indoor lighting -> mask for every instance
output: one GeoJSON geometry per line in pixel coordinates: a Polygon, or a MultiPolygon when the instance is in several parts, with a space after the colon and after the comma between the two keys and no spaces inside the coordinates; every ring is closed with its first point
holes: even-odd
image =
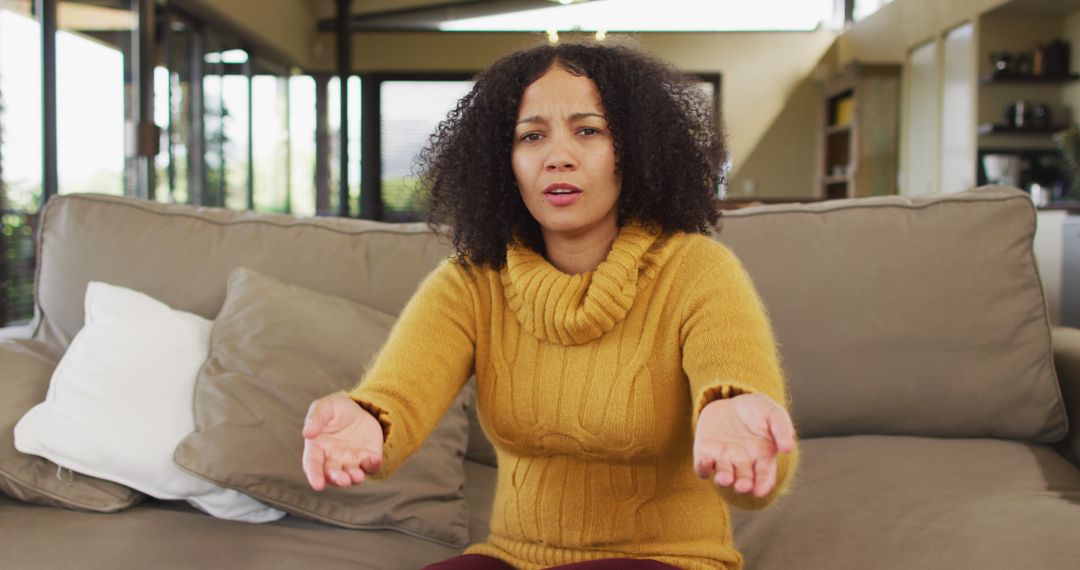
{"type": "Polygon", "coordinates": [[[665,0],[663,10],[658,10],[655,0],[593,0],[496,15],[445,21],[439,24],[439,29],[445,31],[532,31],[541,32],[552,30],[597,32],[627,31],[634,32],[668,31],[812,31],[823,22],[831,21],[834,7],[834,0],[760,0],[753,2],[738,0],[711,0],[709,10],[701,10],[701,0],[665,0]]]}
{"type": "Polygon", "coordinates": [[[547,32],[548,39],[550,43],[554,44],[558,43],[559,39],[558,32],[553,29],[549,29],[547,32]]]}
{"type": "Polygon", "coordinates": [[[204,61],[207,63],[212,63],[241,64],[247,62],[248,58],[248,54],[243,49],[232,49],[220,53],[216,52],[212,52],[205,54],[204,61]]]}
{"type": "Polygon", "coordinates": [[[595,36],[596,41],[601,41],[605,40],[606,36],[606,31],[604,30],[597,30],[595,36]]]}

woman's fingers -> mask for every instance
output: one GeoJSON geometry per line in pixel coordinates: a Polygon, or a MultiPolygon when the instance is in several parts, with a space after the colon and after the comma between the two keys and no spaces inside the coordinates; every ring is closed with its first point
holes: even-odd
{"type": "Polygon", "coordinates": [[[777,466],[776,456],[762,456],[755,463],[755,467],[753,493],[756,497],[763,497],[769,494],[775,485],[777,466]]]}
{"type": "Polygon", "coordinates": [[[795,432],[794,427],[789,415],[783,408],[776,406],[769,415],[768,423],[771,434],[779,452],[790,452],[794,450],[795,442],[795,432]]]}
{"type": "Polygon", "coordinates": [[[332,407],[325,397],[312,402],[307,413],[303,427],[302,432],[303,437],[310,439],[317,437],[329,422],[332,416],[332,407]]]}
{"type": "Polygon", "coordinates": [[[717,458],[704,454],[695,464],[696,475],[701,478],[711,478],[714,484],[720,487],[731,487],[737,492],[743,494],[752,493],[758,497],[765,497],[775,486],[777,463],[776,455],[762,455],[756,458],[747,457],[734,459],[724,456],[717,458]]]}
{"type": "Polygon", "coordinates": [[[702,479],[711,477],[714,473],[715,465],[715,458],[705,454],[700,454],[699,459],[695,463],[695,472],[698,477],[702,479]]]}
{"type": "Polygon", "coordinates": [[[753,461],[749,458],[741,458],[733,462],[735,479],[734,486],[734,490],[739,493],[744,494],[752,491],[754,484],[754,478],[753,461]]]}
{"type": "Polygon", "coordinates": [[[324,451],[323,468],[325,479],[336,486],[347,487],[362,483],[367,479],[368,474],[376,472],[381,466],[382,461],[380,456],[367,451],[356,451],[333,446],[324,451]]]}
{"type": "Polygon", "coordinates": [[[730,460],[722,458],[715,460],[715,473],[713,477],[714,483],[719,486],[726,487],[731,486],[735,481],[735,477],[734,468],[730,460]]]}
{"type": "Polygon", "coordinates": [[[347,487],[352,485],[352,479],[341,462],[329,456],[324,466],[326,477],[329,481],[336,486],[341,487],[347,487]]]}
{"type": "Polygon", "coordinates": [[[325,454],[321,447],[310,440],[305,440],[302,458],[302,466],[310,486],[316,491],[320,491],[324,489],[326,485],[326,480],[324,472],[324,468],[325,454]]]}
{"type": "Polygon", "coordinates": [[[366,480],[366,476],[363,469],[358,466],[352,466],[347,469],[347,472],[351,479],[352,484],[358,484],[362,483],[366,480]]]}
{"type": "Polygon", "coordinates": [[[381,469],[382,463],[382,459],[381,454],[370,453],[358,462],[361,469],[367,473],[374,473],[381,469]]]}

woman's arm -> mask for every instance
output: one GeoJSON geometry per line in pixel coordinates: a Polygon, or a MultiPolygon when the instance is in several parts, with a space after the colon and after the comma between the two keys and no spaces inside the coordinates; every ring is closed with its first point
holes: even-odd
{"type": "Polygon", "coordinates": [[[680,338],[683,354],[683,366],[690,383],[695,433],[695,468],[700,476],[713,477],[725,501],[740,508],[757,509],[765,507],[786,491],[797,463],[798,449],[793,437],[782,435],[794,431],[789,415],[787,391],[776,344],[764,306],[742,264],[724,245],[710,241],[693,254],[695,271],[702,272],[691,279],[682,311],[680,338]],[[740,471],[745,471],[747,461],[751,469],[760,462],[763,476],[775,477],[764,497],[752,493],[757,484],[742,492],[743,484],[736,485],[740,471]],[[708,425],[698,426],[708,405],[708,425]],[[723,400],[723,405],[709,406],[723,400]]]}
{"type": "Polygon", "coordinates": [[[382,469],[371,475],[375,480],[389,476],[413,453],[417,450],[445,413],[471,374],[474,360],[476,337],[475,309],[478,292],[467,269],[453,259],[448,259],[426,278],[403,310],[386,343],[375,357],[371,367],[348,396],[378,419],[384,434],[382,469]]]}

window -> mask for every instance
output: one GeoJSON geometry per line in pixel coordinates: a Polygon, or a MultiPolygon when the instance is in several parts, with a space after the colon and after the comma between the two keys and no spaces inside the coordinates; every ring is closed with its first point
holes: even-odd
{"type": "Polygon", "coordinates": [[[134,160],[133,141],[125,141],[126,109],[132,109],[130,75],[124,71],[131,64],[132,33],[137,23],[130,0],[98,3],[66,2],[58,5],[58,30],[56,36],[57,124],[57,160],[58,192],[63,193],[88,192],[115,194],[133,193],[135,167],[128,168],[126,163],[134,160]]]}
{"type": "Polygon", "coordinates": [[[33,315],[33,280],[35,259],[33,230],[42,201],[41,72],[40,25],[29,13],[29,3],[0,1],[0,326],[29,322],[33,315]]]}
{"type": "Polygon", "coordinates": [[[290,95],[289,104],[289,163],[290,179],[289,212],[295,215],[312,216],[316,214],[315,164],[316,156],[315,134],[316,126],[315,99],[316,95],[314,78],[307,76],[294,76],[287,81],[290,95]]]}
{"type": "MultiPolygon", "coordinates": [[[[360,145],[361,137],[361,79],[356,76],[350,76],[347,80],[348,143],[347,156],[348,164],[349,210],[350,216],[356,216],[360,209],[361,175],[360,145]]],[[[341,133],[340,116],[341,94],[339,77],[331,77],[328,83],[328,118],[330,143],[329,148],[329,166],[330,170],[329,193],[330,213],[340,212],[338,207],[340,192],[340,137],[341,133]]]]}
{"type": "Polygon", "coordinates": [[[457,103],[472,88],[472,81],[383,81],[380,86],[381,180],[381,191],[384,219],[391,221],[406,221],[423,220],[425,214],[416,194],[418,173],[415,169],[417,157],[440,122],[444,120],[457,103]]]}
{"type": "Polygon", "coordinates": [[[893,0],[846,0],[854,3],[853,10],[853,21],[858,21],[873,14],[885,5],[891,2],[893,0]]]}
{"type": "Polygon", "coordinates": [[[254,159],[254,207],[259,211],[284,213],[289,211],[290,178],[288,170],[290,164],[288,156],[289,144],[289,78],[270,75],[256,75],[252,81],[252,155],[254,159]]]}

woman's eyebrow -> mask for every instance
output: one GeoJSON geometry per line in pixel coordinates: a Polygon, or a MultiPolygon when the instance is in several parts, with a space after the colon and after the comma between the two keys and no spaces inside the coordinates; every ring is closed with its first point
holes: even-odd
{"type": "MultiPolygon", "coordinates": [[[[572,122],[583,118],[594,117],[606,120],[606,116],[593,112],[581,112],[572,114],[569,118],[572,122]]],[[[527,123],[548,123],[547,119],[537,115],[527,117],[517,121],[515,126],[527,123]]]]}

